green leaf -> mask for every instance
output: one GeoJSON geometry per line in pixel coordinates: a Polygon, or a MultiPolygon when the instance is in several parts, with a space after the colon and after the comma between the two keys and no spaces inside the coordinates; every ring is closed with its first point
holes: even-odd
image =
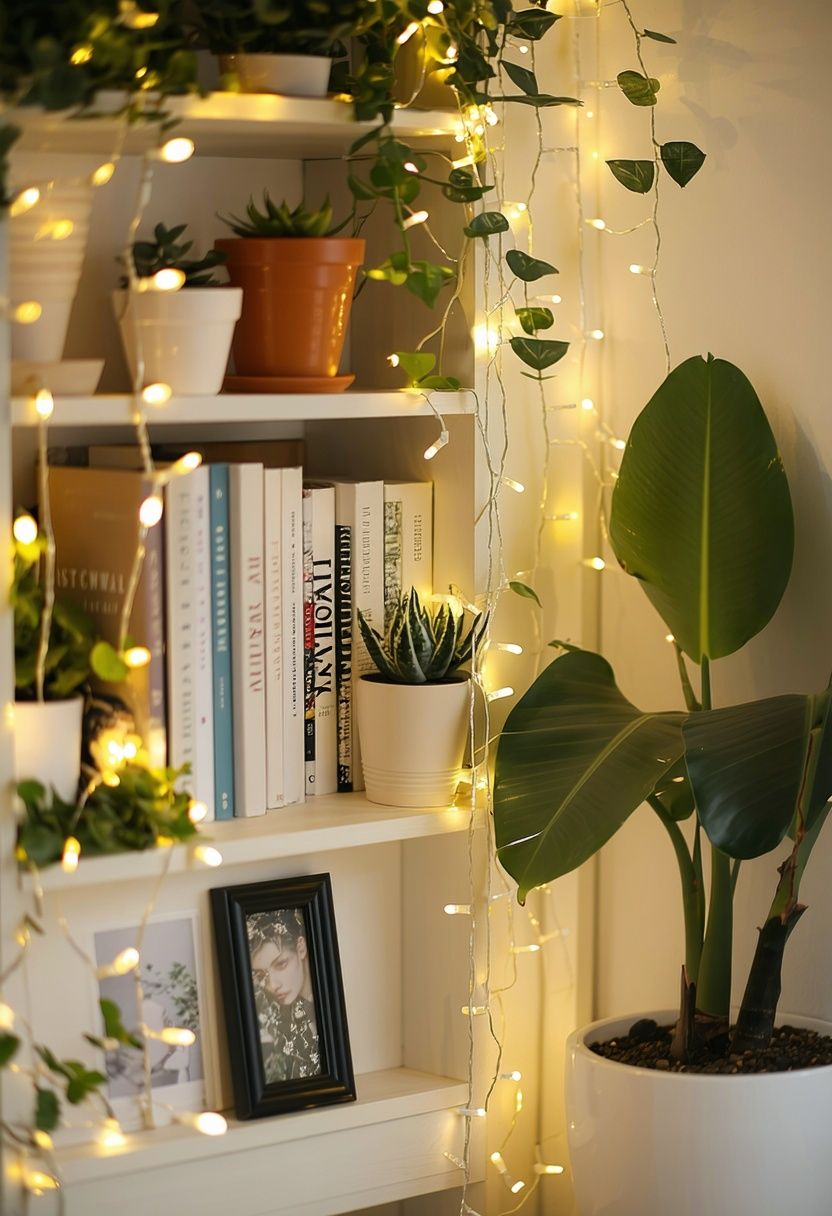
{"type": "Polygon", "coordinates": [[[660,147],[660,153],[661,161],[669,175],[680,187],[684,187],[695,175],[701,168],[706,158],[705,154],[693,143],[684,141],[666,143],[660,147]]]}
{"type": "MultiPolygon", "coordinates": [[[[691,715],[683,725],[686,762],[701,822],[711,842],[733,858],[753,858],[771,850],[783,839],[793,819],[809,759],[809,747],[813,734],[817,745],[818,722],[828,722],[829,691],[818,696],[787,695],[713,711],[704,711],[691,715]]],[[[815,782],[809,796],[814,801],[804,809],[817,814],[832,793],[832,774],[826,764],[821,782],[815,782]]]]}
{"type": "Polygon", "coordinates": [[[506,252],[505,259],[509,267],[518,278],[525,282],[532,282],[550,273],[558,273],[557,269],[550,263],[532,256],[519,249],[513,249],[506,252]]]}
{"type": "Polygon", "coordinates": [[[528,95],[522,94],[511,94],[513,95],[494,96],[489,99],[493,102],[516,103],[528,105],[537,108],[546,108],[565,105],[582,106],[583,102],[577,98],[562,96],[555,96],[547,94],[528,95]]]}
{"type": "Polygon", "coordinates": [[[436,362],[436,357],[433,353],[421,352],[409,352],[399,351],[395,353],[398,360],[397,366],[401,368],[408,377],[412,384],[420,381],[431,372],[436,362]]]}
{"type": "Polygon", "coordinates": [[[649,192],[653,185],[655,174],[655,165],[653,161],[645,160],[607,160],[607,164],[616,179],[630,191],[643,194],[649,192]]]}
{"type": "Polygon", "coordinates": [[[34,1119],[36,1128],[42,1131],[50,1132],[56,1128],[59,1120],[60,1106],[59,1100],[54,1091],[36,1086],[36,1102],[34,1119]]]}
{"type": "Polygon", "coordinates": [[[508,717],[497,750],[494,793],[494,818],[499,862],[517,880],[520,901],[534,887],[574,870],[601,848],[651,792],[663,774],[682,754],[681,713],[641,713],[617,689],[611,667],[600,655],[585,651],[571,651],[556,659],[541,674],[508,717]]]}
{"type": "Polygon", "coordinates": [[[620,88],[629,101],[636,106],[654,106],[657,102],[657,95],[661,85],[658,79],[644,76],[643,74],[633,70],[627,70],[618,74],[617,79],[620,88]]]}
{"type": "Polygon", "coordinates": [[[437,375],[430,375],[423,377],[418,383],[419,388],[435,391],[459,391],[461,383],[457,378],[453,377],[437,375]]]}
{"type": "Polygon", "coordinates": [[[347,184],[354,198],[360,201],[368,201],[375,200],[378,196],[377,191],[355,176],[350,174],[347,178],[347,184]]]}
{"type": "Polygon", "coordinates": [[[365,273],[368,278],[379,281],[389,281],[392,285],[399,286],[405,284],[408,279],[408,273],[406,269],[401,269],[394,264],[392,258],[388,258],[380,265],[376,267],[368,269],[365,273]]]}
{"type": "Polygon", "coordinates": [[[531,587],[521,581],[513,580],[508,583],[508,587],[510,591],[522,598],[527,598],[533,600],[538,606],[542,608],[542,604],[536,591],[531,587]]]}
{"type": "Polygon", "coordinates": [[[550,328],[554,322],[554,315],[550,309],[543,307],[526,307],[516,309],[516,315],[524,331],[530,335],[538,331],[550,328]]]}
{"type": "Polygon", "coordinates": [[[443,187],[443,194],[449,201],[459,203],[468,203],[477,201],[493,189],[493,185],[480,185],[476,183],[472,171],[465,169],[455,169],[450,172],[447,183],[443,187]]]}
{"type": "Polygon", "coordinates": [[[500,64],[514,84],[527,96],[536,97],[539,93],[539,87],[534,73],[516,63],[503,59],[500,64]]]}
{"type": "Polygon", "coordinates": [[[507,27],[508,36],[536,41],[543,37],[556,21],[560,19],[561,15],[542,9],[528,9],[513,13],[507,27]]]}
{"type": "Polygon", "coordinates": [[[674,820],[679,821],[687,819],[695,810],[695,803],[689,777],[683,756],[664,774],[652,792],[659,797],[664,807],[674,820]]]}
{"type": "Polygon", "coordinates": [[[15,1035],[8,1033],[0,1033],[0,1068],[4,1067],[14,1056],[20,1045],[20,1039],[15,1035]]]}
{"type": "Polygon", "coordinates": [[[127,678],[129,671],[128,666],[110,643],[103,641],[98,641],[90,652],[90,665],[94,673],[102,680],[115,683],[122,681],[127,678]]]}
{"type": "Polygon", "coordinates": [[[118,1040],[120,1043],[138,1048],[142,1047],[141,1041],[127,1030],[123,1023],[121,1009],[117,1003],[103,997],[99,1002],[105,1031],[105,1037],[118,1040]]]}
{"type": "Polygon", "coordinates": [[[537,371],[542,371],[556,363],[565,356],[569,347],[569,342],[553,340],[516,337],[511,337],[510,345],[517,356],[528,366],[537,371]]]}
{"type": "Polygon", "coordinates": [[[424,261],[413,261],[405,282],[406,288],[432,308],[441,289],[453,276],[453,271],[448,267],[424,261]]]}
{"type": "Polygon", "coordinates": [[[481,237],[486,238],[491,235],[506,231],[510,229],[509,221],[502,212],[495,211],[493,212],[483,212],[475,216],[464,229],[465,236],[474,237],[481,237]]]}
{"type": "Polygon", "coordinates": [[[677,40],[665,34],[646,29],[642,31],[642,36],[658,42],[669,44],[676,44],[677,40]]]}
{"type": "Polygon", "coordinates": [[[787,480],[771,429],[753,387],[738,368],[724,360],[694,356],[672,371],[636,420],[622,460],[611,506],[610,539],[616,556],[625,570],[637,579],[682,649],[697,663],[703,654],[716,659],[735,652],[766,625],[778,606],[790,574],[794,545],[792,508],[787,480]]]}

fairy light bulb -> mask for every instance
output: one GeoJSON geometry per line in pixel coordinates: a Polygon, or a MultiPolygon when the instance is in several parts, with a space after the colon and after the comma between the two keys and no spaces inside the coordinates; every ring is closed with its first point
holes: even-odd
{"type": "Polygon", "coordinates": [[[631,263],[628,268],[630,273],[634,275],[646,275],[650,273],[648,268],[640,264],[631,263]]]}
{"type": "Polygon", "coordinates": [[[54,402],[52,394],[48,389],[42,388],[35,394],[35,410],[39,417],[45,421],[51,417],[54,410],[54,402]]]}
{"type": "Polygon", "coordinates": [[[46,236],[55,241],[61,241],[67,239],[71,236],[74,230],[75,226],[72,220],[68,219],[58,219],[44,226],[44,228],[38,235],[46,236]]]}
{"type": "Polygon", "coordinates": [[[147,404],[153,406],[161,406],[167,403],[172,397],[172,389],[168,384],[160,382],[155,382],[144,387],[141,394],[143,401],[147,404]]]}
{"type": "Polygon", "coordinates": [[[160,1031],[155,1033],[152,1037],[157,1038],[166,1045],[184,1047],[192,1046],[196,1041],[196,1035],[192,1030],[181,1027],[165,1027],[160,1031]]]}
{"type": "Polygon", "coordinates": [[[581,409],[587,412],[591,412],[595,409],[595,405],[592,399],[587,397],[582,399],[580,405],[581,405],[581,409]]]}
{"type": "Polygon", "coordinates": [[[38,526],[33,517],[27,514],[22,514],[15,519],[13,525],[13,535],[16,541],[22,545],[31,545],[37,540],[38,532],[38,526]]]}
{"type": "Polygon", "coordinates": [[[465,1005],[460,1008],[460,1013],[464,1016],[484,1016],[488,1011],[488,1007],[484,1005],[477,1005],[471,1006],[465,1005]]]}
{"type": "Polygon", "coordinates": [[[514,655],[521,655],[523,652],[523,646],[517,643],[510,643],[496,642],[491,644],[491,649],[501,652],[508,653],[514,655]]]}
{"type": "Polygon", "coordinates": [[[403,45],[408,42],[411,37],[420,29],[420,23],[416,21],[411,21],[397,37],[397,42],[399,45],[403,45]]]}
{"type": "Polygon", "coordinates": [[[80,843],[75,836],[70,836],[65,841],[61,861],[62,868],[65,873],[75,873],[78,867],[81,848],[80,843]]]}
{"type": "Polygon", "coordinates": [[[398,367],[400,363],[399,355],[395,353],[392,353],[387,356],[387,361],[390,367],[393,368],[398,367]]]}
{"type": "Polygon", "coordinates": [[[465,904],[446,904],[443,909],[446,915],[470,915],[472,910],[471,905],[465,904]]]}
{"type": "Polygon", "coordinates": [[[403,222],[402,227],[405,230],[426,222],[429,218],[429,214],[427,210],[420,210],[410,214],[403,222]]]}
{"type": "Polygon", "coordinates": [[[115,163],[111,162],[105,162],[97,167],[92,173],[90,177],[90,182],[93,187],[99,187],[107,184],[112,178],[115,172],[115,163]]]}
{"type": "Polygon", "coordinates": [[[190,807],[188,811],[188,818],[192,824],[197,824],[204,821],[207,817],[208,813],[208,809],[206,803],[199,801],[195,801],[190,807]]]}
{"type": "Polygon", "coordinates": [[[524,1103],[524,1095],[522,1090],[518,1089],[515,1096],[515,1113],[518,1114],[522,1111],[524,1103]]]}
{"type": "Polygon", "coordinates": [[[490,1156],[490,1160],[497,1169],[500,1174],[503,1175],[507,1173],[507,1167],[503,1157],[499,1150],[496,1150],[490,1156]]]}
{"type": "Polygon", "coordinates": [[[226,1119],[220,1113],[211,1111],[207,1111],[198,1113],[192,1122],[197,1131],[204,1135],[211,1136],[218,1136],[226,1133],[228,1127],[226,1119]]]}
{"type": "Polygon", "coordinates": [[[428,461],[432,460],[449,442],[449,434],[447,430],[443,429],[436,441],[427,448],[424,453],[424,459],[428,461]]]}
{"type": "Polygon", "coordinates": [[[126,665],[132,669],[139,669],[146,666],[150,663],[152,655],[150,650],[144,646],[133,646],[124,651],[121,656],[126,665]]]}
{"type": "Polygon", "coordinates": [[[139,520],[142,526],[148,528],[156,526],[162,518],[163,512],[163,501],[161,495],[155,494],[145,499],[142,503],[139,510],[139,520]]]}
{"type": "Polygon", "coordinates": [[[540,951],[541,947],[539,943],[532,943],[525,945],[516,945],[512,947],[512,952],[517,955],[531,953],[536,953],[540,951]]]}
{"type": "Polygon", "coordinates": [[[39,302],[32,300],[27,300],[17,305],[12,312],[12,319],[19,324],[33,324],[39,320],[42,314],[42,307],[39,302]]]}
{"type": "Polygon", "coordinates": [[[523,1180],[517,1180],[511,1185],[510,1190],[512,1194],[517,1194],[525,1188],[526,1184],[523,1180]]]}
{"type": "Polygon", "coordinates": [[[192,472],[199,468],[203,461],[202,453],[195,451],[190,451],[177,460],[172,466],[169,472],[173,476],[178,476],[187,474],[192,472]]]}
{"type": "Polygon", "coordinates": [[[183,163],[192,157],[195,151],[195,143],[187,137],[176,137],[163,144],[159,150],[159,157],[168,164],[183,163]]]}
{"type": "Polygon", "coordinates": [[[459,1109],[459,1113],[462,1117],[469,1118],[485,1118],[487,1113],[484,1107],[463,1107],[459,1109]]]}
{"type": "Polygon", "coordinates": [[[427,7],[427,12],[432,15],[440,15],[444,10],[444,5],[443,0],[429,0],[427,7]]]}
{"type": "Polygon", "coordinates": [[[518,494],[521,494],[525,492],[525,488],[524,484],[508,476],[504,476],[500,479],[504,485],[518,494]]]}
{"type": "Polygon", "coordinates": [[[134,947],[127,947],[120,952],[114,959],[111,965],[115,975],[126,975],[137,967],[140,957],[138,950],[134,947]]]}
{"type": "Polygon", "coordinates": [[[595,341],[601,341],[605,336],[605,332],[599,328],[588,330],[587,337],[595,341]]]}
{"type": "Polygon", "coordinates": [[[12,219],[23,214],[30,210],[39,202],[41,195],[39,188],[35,186],[25,188],[17,193],[9,206],[9,214],[12,219]]]}
{"type": "Polygon", "coordinates": [[[107,1117],[99,1129],[96,1139],[97,1145],[104,1150],[113,1150],[123,1148],[128,1141],[115,1117],[107,1117]]]}
{"type": "Polygon", "coordinates": [[[214,868],[219,867],[222,863],[222,856],[218,849],[211,846],[207,846],[199,845],[194,850],[194,855],[195,859],[210,868],[214,868]]]}
{"type": "Polygon", "coordinates": [[[60,1185],[57,1178],[38,1169],[30,1169],[24,1165],[22,1179],[25,1189],[34,1195],[39,1196],[48,1191],[58,1190],[60,1185]]]}
{"type": "Polygon", "coordinates": [[[449,45],[445,54],[445,62],[455,62],[458,56],[458,47],[453,43],[449,45]]]}
{"type": "Polygon", "coordinates": [[[45,1131],[36,1127],[32,1133],[32,1140],[35,1145],[42,1150],[48,1152],[54,1148],[54,1143],[51,1136],[45,1131]]]}
{"type": "Polygon", "coordinates": [[[154,27],[159,22],[159,13],[151,12],[140,9],[134,0],[119,0],[119,12],[121,22],[130,29],[137,30],[146,30],[154,27]]]}
{"type": "Polygon", "coordinates": [[[668,633],[665,637],[665,641],[672,644],[675,640],[675,635],[668,633]]]}
{"type": "Polygon", "coordinates": [[[591,218],[587,220],[588,225],[599,231],[604,231],[607,227],[606,222],[600,218],[591,218]]]}
{"type": "Polygon", "coordinates": [[[406,161],[403,165],[404,170],[414,175],[419,173],[419,169],[417,165],[411,161],[406,161]]]}
{"type": "Polygon", "coordinates": [[[0,1031],[7,1033],[11,1031],[15,1022],[15,1015],[13,1009],[6,1002],[0,1002],[0,1031]]]}
{"type": "Polygon", "coordinates": [[[452,161],[452,169],[459,169],[474,165],[475,159],[473,155],[469,154],[467,155],[452,161]]]}
{"type": "Polygon", "coordinates": [[[599,556],[595,556],[591,558],[585,559],[583,563],[587,567],[599,572],[604,570],[606,566],[605,560],[599,556]]]}
{"type": "Polygon", "coordinates": [[[501,1073],[498,1079],[515,1082],[519,1082],[522,1078],[522,1074],[520,1070],[511,1070],[513,1071],[501,1073]]]}
{"type": "Polygon", "coordinates": [[[626,441],[618,437],[614,437],[609,440],[610,446],[619,451],[622,451],[626,449],[626,441]]]}
{"type": "Polygon", "coordinates": [[[534,1173],[540,1175],[559,1175],[564,1173],[564,1166],[555,1164],[539,1163],[534,1164],[534,1173]]]}
{"type": "Polygon", "coordinates": [[[490,702],[510,697],[514,695],[514,688],[507,686],[490,691],[486,695],[486,699],[490,702]]]}
{"type": "Polygon", "coordinates": [[[163,291],[174,291],[178,290],[185,284],[186,278],[185,274],[181,269],[173,267],[167,267],[156,272],[151,278],[151,282],[154,290],[163,291]]]}

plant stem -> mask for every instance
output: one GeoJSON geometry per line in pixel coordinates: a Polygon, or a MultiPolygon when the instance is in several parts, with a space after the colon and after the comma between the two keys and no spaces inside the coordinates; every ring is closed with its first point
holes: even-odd
{"type": "Polygon", "coordinates": [[[702,708],[694,693],[690,678],[684,659],[683,653],[680,646],[674,640],[673,644],[681,685],[686,706],[689,712],[696,712],[702,708]]]}
{"type": "Polygon", "coordinates": [[[712,709],[710,672],[710,665],[708,656],[703,654],[701,657],[701,707],[704,711],[712,709]]]}
{"type": "Polygon", "coordinates": [[[711,1017],[727,1020],[730,1006],[733,909],[730,858],[712,845],[711,850],[711,881],[707,922],[700,965],[697,1003],[699,1011],[711,1017]]]}
{"type": "Polygon", "coordinates": [[[668,832],[677,860],[681,882],[685,932],[685,970],[688,983],[697,984],[702,950],[704,921],[701,897],[701,884],[697,877],[695,867],[682,832],[659,799],[654,795],[650,795],[647,800],[668,832]]]}

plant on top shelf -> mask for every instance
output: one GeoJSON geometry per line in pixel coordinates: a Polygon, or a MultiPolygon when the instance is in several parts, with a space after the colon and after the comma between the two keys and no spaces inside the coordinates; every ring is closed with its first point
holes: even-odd
{"type": "Polygon", "coordinates": [[[461,669],[473,659],[486,630],[487,620],[478,613],[466,624],[466,614],[447,601],[423,606],[415,589],[408,590],[391,611],[383,637],[359,609],[358,616],[362,640],[370,661],[378,668],[378,675],[364,675],[358,683],[358,721],[363,771],[369,800],[387,805],[437,807],[450,805],[461,774],[471,710],[471,688],[469,676],[461,669]]]}
{"type": "Polygon", "coordinates": [[[677,1061],[697,1060],[724,1049],[728,1034],[733,935],[732,900],[740,864],[775,849],[787,835],[793,844],[782,866],[774,900],[758,939],[730,1049],[735,1053],[764,1049],[773,1034],[785,945],[804,910],[798,896],[803,871],[828,813],[832,784],[832,688],[813,695],[785,695],[719,709],[712,706],[710,662],[735,653],[766,626],[779,604],[791,572],[794,543],[791,497],[780,454],[755,390],[738,367],[712,356],[691,358],[673,370],[635,421],[612,496],[610,543],[624,571],[635,578],[663,619],[675,652],[687,711],[641,712],[618,690],[612,669],[601,656],[571,646],[542,673],[510,714],[499,743],[495,777],[495,821],[499,860],[518,883],[519,896],[578,867],[604,845],[643,802],[648,804],[668,834],[679,867],[685,935],[682,1007],[671,1051],[677,1061]],[[710,894],[706,910],[703,856],[706,840],[710,843],[710,894]],[[680,822],[692,819],[692,847],[681,833],[680,822]],[[700,667],[698,696],[690,677],[688,662],[700,667]]]}
{"type": "Polygon", "coordinates": [[[301,203],[292,209],[285,200],[278,204],[264,191],[262,209],[250,198],[243,218],[221,217],[236,237],[217,241],[216,246],[226,257],[231,282],[243,289],[243,308],[233,345],[236,374],[228,385],[238,391],[309,392],[342,391],[354,377],[337,375],[353,296],[355,275],[364,257],[364,240],[338,235],[349,220],[333,228],[332,208],[328,197],[316,211],[301,203]]]}
{"type": "MultiPolygon", "coordinates": [[[[178,271],[182,277],[180,283],[181,287],[217,286],[219,282],[212,272],[226,261],[224,255],[216,250],[210,249],[200,258],[187,258],[193,246],[193,241],[179,242],[188,225],[181,224],[169,229],[160,222],[154,227],[154,240],[137,240],[132,247],[135,272],[139,279],[149,279],[164,270],[178,271]]],[[[129,285],[126,275],[122,280],[122,287],[129,285]]]]}

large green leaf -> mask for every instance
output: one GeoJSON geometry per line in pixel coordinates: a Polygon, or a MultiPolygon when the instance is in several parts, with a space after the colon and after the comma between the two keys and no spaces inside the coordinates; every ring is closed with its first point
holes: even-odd
{"type": "Polygon", "coordinates": [[[642,713],[617,689],[611,667],[599,654],[572,649],[546,668],[511,712],[499,742],[496,760],[494,803],[496,842],[500,861],[518,883],[520,900],[534,887],[570,872],[593,855],[616,831],[653,790],[657,782],[682,754],[681,723],[684,715],[677,713],[642,713]]]}
{"type": "Polygon", "coordinates": [[[755,391],[743,373],[725,360],[695,356],[672,371],[634,423],[612,499],[610,539],[619,562],[641,585],[681,647],[697,663],[704,654],[715,659],[735,652],[766,625],[778,606],[789,577],[793,553],[793,515],[788,485],[773,435],[755,391]]]}
{"type": "Polygon", "coordinates": [[[706,158],[705,154],[694,144],[688,141],[677,141],[667,143],[661,146],[660,151],[661,160],[667,172],[679,186],[684,187],[702,167],[706,158]]]}
{"type": "Polygon", "coordinates": [[[805,797],[804,815],[811,826],[832,793],[828,721],[830,693],[819,696],[786,695],[690,716],[683,725],[686,763],[702,825],[714,845],[734,858],[754,858],[773,849],[784,838],[794,818],[799,796],[805,797]],[[808,772],[812,775],[808,783],[803,776],[808,772]]]}

